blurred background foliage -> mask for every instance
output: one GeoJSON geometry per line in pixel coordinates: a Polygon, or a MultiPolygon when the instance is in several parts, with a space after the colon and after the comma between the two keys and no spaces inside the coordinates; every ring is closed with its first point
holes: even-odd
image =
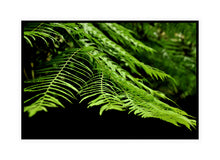
{"type": "Polygon", "coordinates": [[[175,78],[176,82],[176,88],[171,87],[170,84],[158,83],[153,83],[153,88],[156,88],[162,91],[176,100],[183,99],[188,96],[192,96],[196,95],[197,91],[197,60],[197,23],[195,22],[151,22],[147,23],[119,23],[132,31],[133,35],[144,43],[148,46],[150,46],[156,50],[156,52],[149,54],[143,54],[141,53],[136,55],[138,59],[142,60],[143,62],[160,69],[164,71],[168,74],[175,78]]]}

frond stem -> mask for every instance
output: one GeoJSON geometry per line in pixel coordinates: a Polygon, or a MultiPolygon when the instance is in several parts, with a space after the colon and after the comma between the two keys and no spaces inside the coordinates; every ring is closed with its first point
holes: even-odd
{"type": "Polygon", "coordinates": [[[59,76],[66,66],[70,61],[72,57],[78,53],[82,48],[79,49],[73,53],[63,66],[60,70],[56,76],[50,83],[45,93],[44,94],[42,99],[39,105],[40,107],[43,102],[47,94],[50,89],[50,88],[53,84],[54,82],[59,76]]]}

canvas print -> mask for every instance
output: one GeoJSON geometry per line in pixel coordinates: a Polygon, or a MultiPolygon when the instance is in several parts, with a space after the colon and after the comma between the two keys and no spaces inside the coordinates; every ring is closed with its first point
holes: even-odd
{"type": "Polygon", "coordinates": [[[198,54],[198,21],[22,21],[22,73],[22,125],[22,139],[195,139],[199,138],[198,125],[198,54]]]}

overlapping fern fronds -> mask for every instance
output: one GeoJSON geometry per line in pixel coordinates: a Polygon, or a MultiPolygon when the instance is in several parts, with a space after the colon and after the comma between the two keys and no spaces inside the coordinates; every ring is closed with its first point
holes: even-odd
{"type": "MultiPolygon", "coordinates": [[[[98,25],[103,31],[107,32],[110,37],[115,41],[118,43],[119,42],[124,45],[130,48],[134,51],[140,53],[151,53],[156,51],[152,48],[143,44],[142,42],[134,38],[131,33],[132,33],[132,31],[116,23],[98,23],[98,25]]],[[[134,55],[136,54],[134,53],[130,53],[134,55]]]]}
{"type": "MultiPolygon", "coordinates": [[[[99,24],[99,26],[106,28],[105,32],[111,33],[115,32],[110,38],[92,24],[90,23],[52,23],[45,26],[51,26],[51,30],[53,30],[57,33],[56,29],[64,29],[76,44],[60,54],[44,65],[38,71],[39,78],[31,81],[30,83],[35,83],[23,89],[26,92],[36,92],[36,95],[24,102],[30,104],[23,109],[31,116],[42,110],[47,111],[47,107],[65,107],[62,103],[61,99],[71,103],[73,99],[77,99],[79,103],[83,101],[88,102],[88,107],[92,107],[96,106],[100,107],[100,116],[104,111],[114,109],[114,110],[131,112],[144,118],[158,118],[178,126],[179,124],[184,125],[188,128],[194,127],[197,123],[187,113],[177,108],[171,106],[161,101],[160,98],[171,100],[161,92],[152,89],[146,84],[151,83],[146,77],[150,78],[154,81],[165,81],[168,79],[174,80],[170,75],[158,69],[144,63],[133,56],[138,48],[150,54],[154,51],[151,47],[145,45],[131,36],[128,30],[117,24],[111,24],[107,23],[99,24]],[[129,52],[115,42],[116,41],[129,45],[134,45],[132,53],[129,52]],[[120,38],[116,38],[117,33],[120,38]]],[[[49,38],[60,34],[48,33],[49,37],[46,33],[44,38],[49,38]]],[[[35,32],[40,26],[31,31],[35,32]]]]}
{"type": "Polygon", "coordinates": [[[96,98],[90,101],[88,107],[99,106],[101,106],[100,111],[100,115],[102,115],[103,111],[108,110],[114,109],[115,110],[123,111],[125,110],[127,106],[121,101],[120,96],[116,93],[121,90],[115,86],[108,78],[105,78],[103,73],[96,75],[90,79],[87,83],[82,89],[80,95],[82,98],[80,102],[92,97],[96,97],[96,98]]]}
{"type": "Polygon", "coordinates": [[[133,112],[135,114],[144,118],[158,118],[173,124],[177,126],[181,125],[185,125],[189,129],[196,126],[196,121],[187,117],[191,117],[185,112],[177,108],[171,106],[159,100],[156,96],[155,91],[149,88],[142,83],[136,80],[132,79],[128,73],[122,69],[121,69],[125,76],[122,75],[116,72],[111,72],[107,65],[103,70],[101,74],[93,77],[87,83],[82,89],[80,95],[82,97],[81,102],[94,96],[94,99],[90,101],[88,107],[100,106],[100,115],[102,115],[103,111],[111,110],[112,109],[120,111],[128,111],[129,113],[133,112]],[[104,73],[107,74],[109,71],[111,74],[109,78],[105,78],[104,73]],[[131,80],[126,79],[126,77],[130,77],[131,80]]]}
{"type": "Polygon", "coordinates": [[[70,50],[64,54],[60,57],[58,57],[48,64],[50,65],[45,68],[38,70],[38,72],[42,76],[36,80],[31,81],[36,83],[35,84],[25,88],[24,91],[27,92],[41,92],[33,97],[25,101],[25,103],[35,99],[35,102],[30,105],[25,107],[23,111],[28,111],[30,117],[37,113],[37,112],[42,110],[47,111],[47,107],[57,107],[59,106],[64,107],[62,103],[60,102],[60,98],[72,103],[72,99],[76,99],[76,96],[79,92],[79,90],[89,77],[91,77],[93,73],[91,69],[83,63],[87,62],[85,58],[81,55],[86,51],[88,51],[88,48],[77,49],[79,50],[74,49],[70,50]]]}
{"type": "MultiPolygon", "coordinates": [[[[142,40],[145,44],[150,45],[158,52],[146,55],[142,54],[138,54],[136,55],[138,59],[142,59],[144,63],[150,64],[148,65],[161,69],[173,77],[176,81],[176,85],[178,89],[178,93],[182,98],[196,94],[196,78],[197,70],[196,66],[197,50],[196,46],[197,40],[197,32],[196,27],[199,25],[195,22],[182,22],[174,23],[170,22],[168,23],[164,22],[160,23],[155,22],[147,23],[123,23],[123,26],[127,27],[140,37],[137,37],[142,40]]],[[[173,90],[170,94],[176,94],[177,90],[173,90]]],[[[163,90],[166,91],[167,89],[163,90]]]]}
{"type": "MultiPolygon", "coordinates": [[[[141,76],[140,71],[139,73],[138,68],[142,69],[145,73],[151,76],[151,78],[161,79],[163,80],[166,78],[172,78],[171,76],[165,73],[164,72],[147,65],[138,60],[133,56],[125,50],[119,45],[112,41],[99,30],[91,24],[89,23],[84,23],[80,24],[84,27],[85,32],[90,34],[97,39],[98,39],[101,44],[102,49],[111,56],[115,58],[119,61],[121,61],[122,64],[129,68],[130,68],[131,72],[141,76]]],[[[153,51],[149,48],[151,47],[144,47],[151,51],[153,51]]],[[[140,45],[143,45],[141,42],[140,45]]],[[[137,44],[138,46],[138,42],[136,42],[137,44]]]]}

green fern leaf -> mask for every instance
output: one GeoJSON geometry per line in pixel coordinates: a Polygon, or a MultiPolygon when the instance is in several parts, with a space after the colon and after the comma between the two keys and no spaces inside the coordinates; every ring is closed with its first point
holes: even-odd
{"type": "MultiPolygon", "coordinates": [[[[83,48],[76,50],[76,49],[65,52],[68,56],[62,58],[63,60],[59,62],[61,64],[50,67],[41,69],[38,73],[42,74],[46,74],[45,76],[41,76],[38,80],[33,80],[39,82],[24,89],[25,92],[34,92],[41,91],[42,93],[35,96],[25,101],[26,103],[33,100],[37,98],[37,100],[30,105],[25,107],[23,111],[28,111],[30,117],[34,115],[39,111],[46,110],[47,107],[57,107],[59,106],[64,107],[58,98],[58,97],[63,99],[71,103],[72,103],[71,99],[77,99],[76,96],[79,92],[80,87],[86,82],[81,77],[87,77],[87,78],[93,74],[89,67],[82,63],[84,59],[80,56],[76,56],[81,53],[82,55],[86,52],[90,51],[95,48],[87,47],[89,48],[83,48]]],[[[53,60],[57,63],[57,59],[53,60]]]]}
{"type": "Polygon", "coordinates": [[[116,23],[98,23],[99,27],[108,33],[110,34],[108,35],[116,41],[116,42],[120,42],[124,45],[131,48],[132,50],[137,51],[140,53],[146,52],[148,53],[152,53],[156,51],[152,48],[143,44],[141,41],[139,41],[136,39],[131,35],[132,31],[116,23]]]}

